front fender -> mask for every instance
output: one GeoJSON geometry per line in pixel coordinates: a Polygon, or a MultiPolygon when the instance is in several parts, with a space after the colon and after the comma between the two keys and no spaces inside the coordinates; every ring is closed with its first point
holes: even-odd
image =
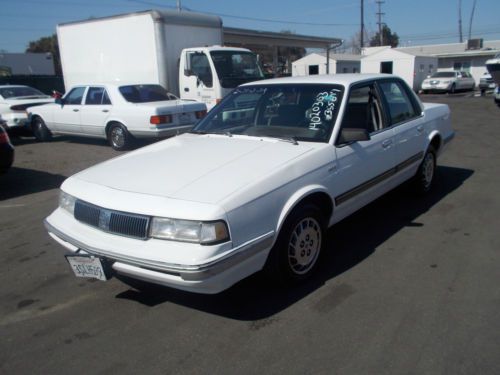
{"type": "MultiPolygon", "coordinates": [[[[276,229],[276,233],[279,233],[284,222],[287,217],[294,208],[307,197],[315,193],[324,193],[330,196],[326,187],[322,185],[316,184],[304,186],[291,195],[283,207],[278,220],[276,229]]],[[[332,201],[332,205],[334,205],[333,200],[332,201]]]]}

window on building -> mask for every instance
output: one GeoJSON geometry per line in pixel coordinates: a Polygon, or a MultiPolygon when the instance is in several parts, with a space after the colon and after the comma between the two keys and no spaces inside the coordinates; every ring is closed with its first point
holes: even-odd
{"type": "Polygon", "coordinates": [[[434,68],[433,64],[430,64],[429,67],[428,73],[431,74],[433,73],[434,69],[434,68]]]}
{"type": "Polygon", "coordinates": [[[319,73],[319,65],[309,65],[309,75],[318,75],[319,73]]]}
{"type": "Polygon", "coordinates": [[[425,68],[425,65],[424,64],[420,64],[419,70],[420,72],[424,72],[425,68]]]}
{"type": "Polygon", "coordinates": [[[464,61],[466,62],[454,62],[453,67],[454,70],[457,71],[470,71],[471,65],[472,64],[468,61],[464,61]]]}

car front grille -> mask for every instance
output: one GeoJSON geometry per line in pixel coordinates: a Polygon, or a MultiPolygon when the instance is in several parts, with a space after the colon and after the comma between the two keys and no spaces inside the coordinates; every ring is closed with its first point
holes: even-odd
{"type": "Polygon", "coordinates": [[[102,230],[108,232],[130,237],[145,239],[148,237],[148,230],[150,218],[146,216],[110,210],[100,207],[91,204],[80,200],[77,200],[75,204],[74,214],[74,218],[86,224],[102,230]]]}

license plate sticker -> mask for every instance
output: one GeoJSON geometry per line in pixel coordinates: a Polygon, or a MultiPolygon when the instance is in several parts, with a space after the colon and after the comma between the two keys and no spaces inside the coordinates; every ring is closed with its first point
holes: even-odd
{"type": "Polygon", "coordinates": [[[76,276],[78,277],[91,278],[97,279],[102,281],[106,281],[108,279],[106,275],[105,270],[101,261],[98,257],[91,256],[77,255],[67,255],[66,258],[76,276]]]}

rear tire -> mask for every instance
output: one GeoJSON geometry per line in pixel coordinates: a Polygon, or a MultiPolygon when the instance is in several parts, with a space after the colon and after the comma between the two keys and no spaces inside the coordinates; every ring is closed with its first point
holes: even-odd
{"type": "Polygon", "coordinates": [[[269,278],[281,285],[291,285],[296,284],[309,278],[314,272],[319,262],[317,262],[326,241],[326,221],[321,211],[316,205],[309,204],[299,206],[292,211],[285,221],[276,242],[271,251],[268,258],[264,269],[269,278]]]}
{"type": "Polygon", "coordinates": [[[32,124],[32,128],[33,134],[38,141],[43,142],[51,141],[52,135],[50,131],[45,124],[45,123],[42,118],[37,116],[33,119],[32,124]]]}
{"type": "Polygon", "coordinates": [[[128,150],[132,145],[133,141],[133,137],[128,131],[125,126],[119,123],[114,123],[109,127],[108,132],[108,141],[110,145],[114,150],[121,151],[128,150]]]}
{"type": "Polygon", "coordinates": [[[412,181],[412,185],[414,190],[417,194],[422,195],[430,191],[433,185],[435,179],[436,163],[436,152],[433,146],[430,145],[412,181]]]}

